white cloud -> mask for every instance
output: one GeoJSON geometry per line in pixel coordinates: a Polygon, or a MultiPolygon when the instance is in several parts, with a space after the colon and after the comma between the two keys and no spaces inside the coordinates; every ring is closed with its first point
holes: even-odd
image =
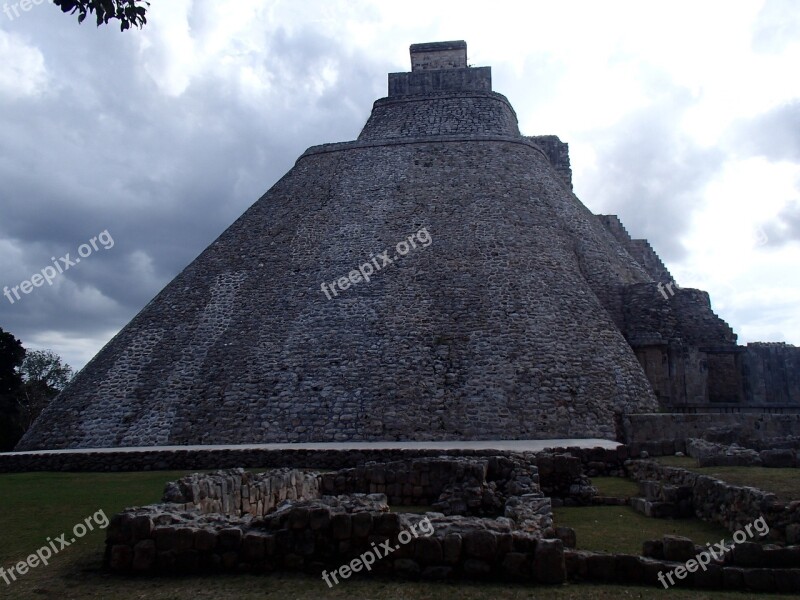
{"type": "Polygon", "coordinates": [[[0,28],[0,99],[4,96],[10,99],[17,99],[35,97],[45,92],[48,79],[48,75],[44,58],[39,49],[26,43],[21,37],[4,31],[0,28]]]}

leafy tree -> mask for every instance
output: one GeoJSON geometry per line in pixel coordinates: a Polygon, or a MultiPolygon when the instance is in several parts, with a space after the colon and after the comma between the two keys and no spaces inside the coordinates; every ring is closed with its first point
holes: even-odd
{"type": "Polygon", "coordinates": [[[12,450],[19,436],[17,421],[16,399],[22,384],[22,380],[18,368],[22,363],[25,356],[25,350],[20,342],[11,334],[4,331],[0,327],[0,451],[12,450]]]}
{"type": "Polygon", "coordinates": [[[63,12],[73,14],[78,11],[78,22],[82,23],[88,15],[95,14],[97,25],[105,24],[114,19],[119,20],[121,32],[131,28],[131,26],[141,28],[147,23],[145,6],[149,7],[150,3],[145,0],[53,0],[56,5],[60,7],[63,12]]]}
{"type": "Polygon", "coordinates": [[[17,402],[19,425],[23,433],[27,430],[52,399],[66,386],[72,376],[72,368],[68,365],[64,364],[59,356],[50,350],[27,352],[19,369],[23,379],[23,383],[20,392],[17,397],[17,402]]]}

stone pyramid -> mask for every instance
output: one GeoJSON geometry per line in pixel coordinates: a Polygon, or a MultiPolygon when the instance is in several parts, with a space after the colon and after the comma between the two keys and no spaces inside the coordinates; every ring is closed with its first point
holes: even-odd
{"type": "Polygon", "coordinates": [[[651,384],[626,336],[626,289],[655,282],[654,272],[572,193],[567,148],[555,136],[527,137],[520,134],[515,112],[505,97],[492,91],[490,67],[468,67],[464,41],[412,45],[412,72],[389,74],[389,96],[375,102],[372,113],[356,141],[310,147],[293,168],[170,283],[123,330],[110,341],[39,418],[17,449],[333,441],[528,439],[618,437],[623,414],[656,411],[658,404],[651,384]]]}

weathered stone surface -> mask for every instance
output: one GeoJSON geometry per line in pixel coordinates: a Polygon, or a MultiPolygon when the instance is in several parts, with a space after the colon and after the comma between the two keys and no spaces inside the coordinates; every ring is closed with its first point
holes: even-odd
{"type": "Polygon", "coordinates": [[[422,571],[422,576],[424,579],[435,580],[445,580],[454,577],[454,572],[452,567],[440,566],[428,567],[422,571]]]}
{"type": "Polygon", "coordinates": [[[663,540],[646,540],[643,544],[643,548],[642,555],[646,557],[657,559],[664,559],[664,549],[663,540]]]}
{"type": "Polygon", "coordinates": [[[372,514],[365,512],[352,514],[351,525],[352,523],[351,535],[354,537],[367,537],[372,529],[373,521],[372,514]]]}
{"type": "Polygon", "coordinates": [[[263,561],[266,555],[265,541],[266,535],[254,533],[251,532],[244,535],[241,548],[241,557],[244,562],[252,563],[256,562],[263,561]]]}
{"type": "Polygon", "coordinates": [[[159,551],[168,551],[174,549],[176,541],[176,529],[173,527],[157,527],[153,533],[156,544],[159,551]]]}
{"type": "Polygon", "coordinates": [[[331,528],[334,539],[341,540],[347,539],[351,536],[352,528],[352,522],[351,515],[347,514],[335,514],[331,519],[331,528]]]}
{"type": "Polygon", "coordinates": [[[491,559],[495,554],[497,550],[497,537],[492,531],[477,530],[466,533],[463,538],[463,545],[465,554],[469,557],[481,559],[491,559]]]}
{"type": "Polygon", "coordinates": [[[648,260],[635,258],[572,194],[567,183],[566,147],[554,138],[521,136],[515,113],[505,97],[486,88],[489,69],[468,67],[400,76],[405,93],[377,101],[357,141],[311,147],[297,164],[112,340],[46,411],[22,442],[19,449],[179,444],[412,439],[476,439],[564,437],[616,437],[619,413],[653,411],[658,407],[649,381],[626,338],[625,294],[630,285],[652,286],[647,308],[670,306],[656,291],[648,260]],[[386,247],[390,261],[368,281],[348,275],[386,247]],[[376,360],[390,352],[394,359],[375,370],[376,360]],[[352,327],[380,319],[382,327],[352,327]],[[415,231],[417,248],[404,250],[415,231]],[[390,300],[393,318],[384,318],[390,300]],[[488,235],[474,233],[477,222],[488,235]],[[114,404],[94,400],[114,397],[114,404]]]}
{"type": "MultiPolygon", "coordinates": [[[[132,562],[132,570],[135,572],[147,572],[152,570],[156,563],[157,552],[154,540],[150,539],[144,539],[136,544],[134,548],[134,554],[132,562]]],[[[116,570],[113,564],[111,568],[116,570]]]]}
{"type": "Polygon", "coordinates": [[[505,556],[502,562],[502,569],[504,574],[515,579],[528,579],[531,575],[531,568],[532,560],[530,554],[515,552],[508,552],[505,556]]]}
{"type": "Polygon", "coordinates": [[[134,554],[134,553],[130,546],[126,545],[115,545],[111,548],[110,565],[111,569],[118,572],[124,572],[130,569],[134,554]]]}
{"type": "Polygon", "coordinates": [[[664,560],[684,563],[695,556],[695,545],[691,539],[679,536],[670,535],[666,535],[662,537],[663,546],[664,560]]]}
{"type": "Polygon", "coordinates": [[[792,523],[787,526],[785,531],[786,539],[787,544],[800,544],[800,524],[796,523],[792,523]]]}
{"type": "Polygon", "coordinates": [[[566,570],[562,540],[548,540],[544,539],[538,541],[534,557],[533,575],[538,582],[548,584],[561,583],[566,580],[566,570]]]}
{"type": "Polygon", "coordinates": [[[415,577],[420,575],[421,571],[419,564],[415,561],[411,559],[407,559],[403,558],[394,560],[394,566],[395,572],[401,575],[409,577],[415,577]]]}
{"type": "Polygon", "coordinates": [[[598,581],[610,582],[615,580],[616,576],[616,556],[609,554],[594,554],[586,558],[588,576],[592,579],[598,581]]]}
{"type": "Polygon", "coordinates": [[[201,552],[208,552],[213,551],[217,544],[217,532],[209,529],[200,529],[195,537],[195,549],[201,552]]]}
{"type": "Polygon", "coordinates": [[[762,566],[764,559],[764,552],[761,544],[750,542],[744,542],[735,545],[732,556],[734,564],[738,566],[751,567],[755,567],[762,566]]]}
{"type": "Polygon", "coordinates": [[[218,535],[218,546],[223,551],[238,551],[243,537],[242,529],[236,528],[227,528],[221,530],[218,535]]]}
{"type": "Polygon", "coordinates": [[[443,558],[442,546],[438,539],[432,538],[427,538],[423,537],[416,540],[415,549],[415,558],[422,564],[437,564],[442,562],[443,558]]]}
{"type": "Polygon", "coordinates": [[[755,568],[757,569],[744,569],[744,584],[751,590],[759,592],[770,592],[775,591],[775,578],[771,569],[761,569],[755,568]]]}
{"type": "Polygon", "coordinates": [[[484,578],[489,576],[492,570],[491,566],[487,561],[475,559],[467,559],[463,565],[463,571],[466,576],[472,578],[484,578]]]}
{"type": "Polygon", "coordinates": [[[775,468],[789,468],[797,466],[797,451],[790,449],[778,449],[774,450],[762,450],[759,454],[761,462],[764,467],[775,468]]]}
{"type": "Polygon", "coordinates": [[[452,533],[445,536],[442,542],[443,556],[444,561],[449,564],[455,564],[459,562],[462,552],[462,536],[456,533],[452,533]]]}
{"type": "Polygon", "coordinates": [[[575,530],[569,527],[560,526],[555,529],[555,535],[562,541],[564,548],[568,548],[572,549],[577,547],[577,538],[575,530]]]}

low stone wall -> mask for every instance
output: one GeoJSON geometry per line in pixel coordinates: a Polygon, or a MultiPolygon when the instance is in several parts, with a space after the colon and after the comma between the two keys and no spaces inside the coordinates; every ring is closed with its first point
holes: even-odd
{"type": "Polygon", "coordinates": [[[739,440],[749,437],[756,441],[766,439],[800,437],[800,414],[707,413],[689,414],[675,413],[629,414],[624,419],[625,442],[629,444],[644,444],[656,442],[684,443],[687,438],[706,438],[708,432],[732,430],[736,432],[739,440]]]}
{"type": "Polygon", "coordinates": [[[424,536],[423,515],[386,513],[385,497],[377,495],[357,503],[343,498],[294,503],[264,518],[246,523],[233,521],[212,527],[204,517],[161,513],[151,508],[130,510],[114,517],[108,528],[106,566],[115,573],[151,574],[204,573],[217,571],[238,572],[304,571],[321,577],[323,570],[334,571],[387,542],[392,553],[375,561],[371,571],[431,579],[473,578],[530,581],[542,583],[562,583],[566,578],[563,545],[559,539],[542,539],[535,535],[515,530],[509,520],[445,517],[432,513],[427,516],[433,534],[424,536]],[[405,530],[410,541],[404,544],[401,535],[405,530]]]}
{"type": "MultiPolygon", "coordinates": [[[[638,445],[633,449],[620,445],[616,449],[592,448],[554,448],[534,453],[490,450],[326,450],[283,450],[192,448],[184,450],[150,450],[97,452],[17,453],[0,454],[0,472],[60,471],[65,472],[116,472],[162,470],[205,470],[239,468],[261,469],[285,467],[327,470],[356,469],[368,463],[381,463],[440,457],[444,454],[469,459],[492,460],[502,456],[513,464],[536,464],[539,470],[539,483],[545,495],[553,498],[555,505],[591,505],[595,492],[588,478],[598,476],[625,476],[624,462],[631,456],[638,457],[642,449],[638,445]]],[[[370,481],[368,486],[345,486],[337,492],[356,491],[368,492],[377,490],[372,484],[381,485],[376,481],[370,481]]],[[[399,505],[415,494],[407,494],[404,487],[403,493],[381,490],[392,495],[392,502],[399,505]]],[[[489,462],[488,482],[505,479],[504,475],[494,475],[495,463],[489,462]]],[[[525,492],[507,491],[508,496],[525,492]]],[[[410,503],[426,503],[423,498],[410,503]]],[[[674,445],[670,445],[669,454],[674,453],[674,445]]],[[[328,494],[337,490],[328,488],[328,494]]]]}
{"type": "Polygon", "coordinates": [[[763,516],[770,529],[769,539],[776,541],[794,543],[800,542],[800,501],[785,503],[779,501],[776,495],[751,487],[735,486],[711,477],[672,467],[666,467],[651,461],[629,461],[628,470],[631,478],[640,482],[647,481],[656,482],[662,487],[671,486],[675,488],[687,487],[691,489],[691,499],[695,515],[702,520],[718,523],[733,533],[763,516]]]}
{"type": "Polygon", "coordinates": [[[267,473],[253,474],[240,469],[230,471],[207,474],[193,474],[176,481],[167,484],[163,500],[185,510],[195,510],[202,514],[216,513],[236,517],[247,515],[258,517],[264,516],[271,512],[281,503],[287,500],[306,500],[320,498],[320,476],[316,473],[306,473],[298,470],[288,469],[273,470],[267,473]]]}
{"type": "Polygon", "coordinates": [[[638,457],[638,451],[633,455],[624,445],[612,450],[601,448],[551,448],[535,453],[485,449],[454,449],[448,450],[428,449],[322,450],[287,449],[276,450],[264,449],[221,449],[212,447],[163,450],[107,451],[63,451],[48,453],[0,453],[0,472],[65,471],[98,472],[115,472],[165,470],[202,470],[236,468],[297,468],[334,469],[353,468],[368,462],[388,462],[446,455],[473,458],[500,456],[550,456],[556,454],[568,454],[580,460],[589,476],[624,474],[624,461],[630,457],[638,457]]]}
{"type": "Polygon", "coordinates": [[[483,460],[446,457],[371,465],[320,475],[285,468],[255,475],[240,469],[188,476],[166,486],[163,504],[125,510],[112,518],[107,533],[105,566],[120,573],[196,573],[210,570],[237,571],[305,570],[310,572],[339,567],[389,539],[393,552],[375,570],[429,578],[512,578],[550,583],[564,581],[562,538],[574,546],[574,532],[565,527],[554,530],[550,500],[540,494],[536,464],[519,458],[493,457],[483,460]],[[421,515],[390,514],[385,493],[352,493],[354,488],[383,488],[409,490],[409,500],[455,501],[454,490],[469,490],[473,485],[487,487],[486,475],[495,476],[491,489],[496,492],[495,518],[448,516],[436,511],[425,516],[433,528],[428,536],[401,541],[401,531],[419,527],[421,515]],[[319,496],[324,489],[347,489],[351,495],[319,496]]]}
{"type": "Polygon", "coordinates": [[[653,518],[688,518],[694,516],[693,490],[691,486],[685,485],[671,485],[657,481],[645,480],[639,480],[639,487],[640,497],[630,498],[630,505],[636,511],[653,518]]]}
{"type": "Polygon", "coordinates": [[[529,494],[541,496],[535,455],[499,456],[484,458],[447,457],[419,459],[386,463],[369,463],[360,467],[323,474],[321,488],[325,494],[338,495],[356,493],[383,493],[387,495],[392,505],[430,505],[436,510],[445,514],[496,515],[502,512],[507,497],[529,494]]]}
{"type": "MultiPolygon", "coordinates": [[[[735,554],[721,563],[712,562],[703,569],[694,564],[692,571],[687,570],[685,560],[695,559],[696,553],[706,549],[699,546],[695,548],[690,542],[693,549],[687,559],[674,557],[670,560],[623,554],[610,554],[572,550],[565,550],[565,562],[568,580],[575,582],[588,581],[607,583],[634,584],[663,588],[670,583],[666,573],[671,573],[675,587],[758,592],[796,592],[800,586],[800,547],[762,550],[758,565],[735,558],[735,554]],[[678,578],[674,570],[679,568],[682,577],[678,578]]],[[[762,548],[759,544],[742,544],[749,546],[762,548]]]]}
{"type": "Polygon", "coordinates": [[[699,466],[761,466],[769,468],[793,468],[798,466],[798,451],[791,448],[775,448],[758,451],[743,447],[735,443],[729,445],[712,442],[706,440],[690,438],[686,442],[686,454],[698,460],[699,466]]]}

